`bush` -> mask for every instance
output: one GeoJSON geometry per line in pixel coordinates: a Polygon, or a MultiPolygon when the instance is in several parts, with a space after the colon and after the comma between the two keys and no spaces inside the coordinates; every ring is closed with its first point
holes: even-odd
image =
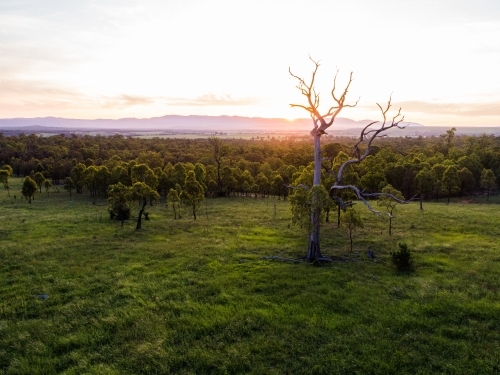
{"type": "Polygon", "coordinates": [[[408,247],[406,243],[399,243],[399,251],[391,252],[392,262],[397,267],[398,271],[405,272],[410,272],[413,268],[413,263],[412,254],[408,247]]]}

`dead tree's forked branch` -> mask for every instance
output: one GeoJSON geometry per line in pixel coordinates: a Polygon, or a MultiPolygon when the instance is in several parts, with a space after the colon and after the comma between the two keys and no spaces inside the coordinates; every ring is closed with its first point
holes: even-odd
{"type": "MultiPolygon", "coordinates": [[[[378,102],[377,105],[380,109],[383,118],[383,122],[375,121],[370,123],[363,128],[359,138],[354,147],[353,154],[355,157],[344,162],[340,167],[336,175],[334,174],[335,180],[334,184],[330,189],[330,196],[335,191],[346,190],[350,190],[366,205],[369,210],[377,215],[382,214],[392,217],[391,213],[374,210],[368,202],[366,198],[375,197],[388,197],[401,204],[408,204],[411,200],[402,200],[391,194],[385,193],[365,193],[359,190],[359,188],[353,185],[341,185],[344,172],[349,165],[362,162],[370,154],[373,141],[378,137],[386,135],[385,132],[392,128],[397,128],[402,129],[406,127],[402,123],[405,117],[401,113],[401,107],[395,116],[389,121],[387,119],[387,114],[392,105],[392,93],[385,108],[383,108],[378,102]],[[367,145],[363,153],[360,146],[363,144],[367,145]]],[[[347,207],[341,199],[336,197],[335,199],[341,206],[341,208],[347,207]]]]}
{"type": "Polygon", "coordinates": [[[292,73],[291,68],[289,68],[289,74],[298,81],[297,88],[306,98],[308,105],[294,104],[290,104],[291,107],[297,107],[302,108],[308,111],[314,123],[314,128],[311,133],[325,134],[327,128],[331,126],[335,120],[336,117],[344,107],[355,107],[358,103],[360,98],[353,104],[346,104],[345,102],[348,91],[353,79],[351,71],[348,83],[340,96],[337,96],[336,91],[337,78],[338,74],[338,68],[335,75],[331,95],[336,105],[330,107],[326,113],[321,114],[319,110],[320,102],[320,97],[314,86],[317,72],[321,62],[313,60],[309,55],[309,58],[315,66],[312,74],[310,84],[306,83],[304,79],[292,73]]]}
{"type": "Polygon", "coordinates": [[[377,102],[377,105],[381,110],[383,118],[383,122],[375,121],[370,123],[363,128],[357,142],[354,146],[353,155],[354,153],[355,158],[349,160],[342,164],[337,174],[334,186],[339,185],[342,179],[345,168],[349,165],[362,162],[370,153],[373,141],[379,136],[384,136],[386,131],[392,128],[397,128],[402,129],[406,126],[401,124],[404,119],[404,115],[401,114],[401,107],[389,123],[387,120],[387,113],[392,105],[391,103],[392,99],[392,93],[385,109],[383,109],[377,102]],[[366,148],[363,153],[361,152],[360,145],[364,143],[366,144],[366,148]]]}

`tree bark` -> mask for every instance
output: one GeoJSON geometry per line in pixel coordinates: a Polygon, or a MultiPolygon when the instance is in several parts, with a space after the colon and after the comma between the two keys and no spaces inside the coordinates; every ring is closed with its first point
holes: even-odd
{"type": "MultiPolygon", "coordinates": [[[[311,211],[311,232],[309,238],[308,252],[306,258],[309,261],[316,261],[319,259],[323,258],[320,248],[320,215],[321,209],[318,207],[311,211]]],[[[321,182],[321,160],[320,139],[321,135],[315,129],[311,133],[314,138],[314,173],[313,186],[318,186],[321,182]]],[[[315,207],[315,202],[313,201],[311,206],[315,207]]]]}

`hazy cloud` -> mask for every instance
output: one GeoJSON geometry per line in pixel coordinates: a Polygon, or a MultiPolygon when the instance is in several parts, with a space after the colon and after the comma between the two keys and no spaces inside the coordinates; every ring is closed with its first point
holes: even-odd
{"type": "Polygon", "coordinates": [[[473,102],[469,103],[452,103],[438,102],[416,101],[404,101],[397,104],[401,106],[403,112],[449,115],[473,117],[484,116],[500,116],[500,101],[476,103],[473,102]]]}
{"type": "Polygon", "coordinates": [[[123,94],[119,96],[114,98],[108,98],[104,99],[102,106],[108,108],[125,108],[134,106],[139,105],[145,105],[154,103],[156,100],[150,97],[123,94]]]}
{"type": "Polygon", "coordinates": [[[260,101],[260,99],[255,97],[250,97],[236,98],[228,94],[218,95],[211,93],[193,98],[171,98],[167,99],[168,105],[181,106],[246,106],[258,104],[260,101]]]}

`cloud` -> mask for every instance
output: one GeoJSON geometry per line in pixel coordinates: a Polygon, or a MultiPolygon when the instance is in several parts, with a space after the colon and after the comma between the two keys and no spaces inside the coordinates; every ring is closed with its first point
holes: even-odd
{"type": "Polygon", "coordinates": [[[122,95],[112,98],[106,98],[101,101],[103,107],[110,108],[126,108],[138,105],[146,105],[151,104],[155,102],[154,98],[142,96],[122,94],[122,95]]]}
{"type": "Polygon", "coordinates": [[[236,98],[228,94],[218,95],[211,93],[193,98],[168,98],[167,101],[169,105],[178,106],[246,106],[258,104],[260,103],[260,99],[255,97],[250,97],[236,98]]]}
{"type": "Polygon", "coordinates": [[[404,101],[398,103],[404,113],[413,113],[441,115],[450,115],[468,117],[483,117],[500,116],[500,101],[486,102],[455,103],[419,101],[404,101]]]}

